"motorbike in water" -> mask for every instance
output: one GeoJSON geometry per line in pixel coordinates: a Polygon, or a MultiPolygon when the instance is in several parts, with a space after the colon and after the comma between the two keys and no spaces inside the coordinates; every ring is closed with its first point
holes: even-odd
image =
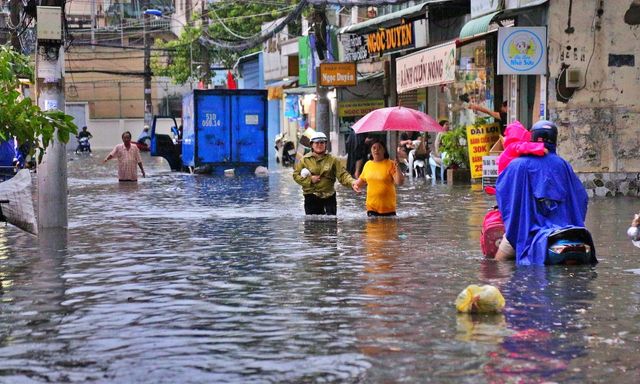
{"type": "Polygon", "coordinates": [[[76,154],[83,153],[91,153],[91,149],[89,139],[88,137],[82,137],[78,138],[78,145],[75,151],[76,154]]]}
{"type": "MultiPolygon", "coordinates": [[[[488,258],[494,258],[498,250],[499,245],[505,232],[505,230],[501,215],[497,205],[494,205],[485,215],[482,226],[480,240],[482,252],[488,258]]],[[[495,187],[487,186],[484,189],[485,193],[491,195],[495,195],[495,187]]]]}
{"type": "Polygon", "coordinates": [[[280,135],[278,135],[275,140],[275,143],[274,147],[276,151],[276,162],[280,163],[284,166],[292,166],[295,164],[296,156],[296,151],[295,146],[293,142],[285,139],[280,135]]]}
{"type": "MultiPolygon", "coordinates": [[[[566,265],[597,264],[595,247],[590,233],[585,227],[571,226],[553,227],[540,229],[535,236],[529,254],[540,255],[539,257],[530,257],[530,259],[536,260],[545,265],[566,265]]],[[[487,258],[494,258],[498,251],[499,245],[505,233],[505,227],[497,205],[491,208],[485,215],[482,226],[480,240],[482,252],[487,258]]],[[[485,192],[491,195],[496,195],[495,187],[484,187],[485,192]]]]}

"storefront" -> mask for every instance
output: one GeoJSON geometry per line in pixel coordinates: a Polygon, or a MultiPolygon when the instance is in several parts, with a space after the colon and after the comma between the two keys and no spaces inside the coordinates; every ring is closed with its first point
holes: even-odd
{"type": "MultiPolygon", "coordinates": [[[[520,28],[512,27],[523,10],[518,6],[501,10],[496,2],[471,0],[472,19],[463,24],[457,39],[411,54],[396,59],[396,87],[399,103],[416,103],[416,109],[423,110],[436,119],[449,121],[452,129],[458,128],[466,130],[466,149],[472,178],[482,178],[482,157],[489,154],[490,149],[499,136],[499,122],[506,123],[517,119],[528,126],[545,114],[546,91],[540,75],[546,67],[546,38],[540,29],[530,27],[520,28]],[[422,106],[421,95],[426,89],[426,106],[422,106]],[[505,118],[503,105],[506,101],[508,110],[505,118]],[[517,50],[526,48],[530,51],[523,53],[517,50]],[[535,68],[531,67],[531,62],[536,62],[535,68]]],[[[537,5],[545,1],[527,2],[527,23],[543,23],[545,7],[537,5]]]]}

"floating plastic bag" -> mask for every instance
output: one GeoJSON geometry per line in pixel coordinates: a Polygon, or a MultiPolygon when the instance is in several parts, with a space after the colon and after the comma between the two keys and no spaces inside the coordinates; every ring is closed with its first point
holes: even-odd
{"type": "Polygon", "coordinates": [[[477,286],[479,285],[472,284],[463,290],[457,297],[455,302],[456,308],[459,312],[468,313],[493,313],[502,311],[505,305],[504,297],[496,287],[489,285],[477,286]]]}

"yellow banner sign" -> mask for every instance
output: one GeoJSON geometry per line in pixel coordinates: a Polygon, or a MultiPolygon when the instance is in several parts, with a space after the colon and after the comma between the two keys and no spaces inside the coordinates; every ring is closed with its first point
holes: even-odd
{"type": "Polygon", "coordinates": [[[470,125],[466,127],[467,133],[469,158],[472,178],[481,178],[482,176],[483,156],[489,155],[489,151],[492,146],[500,137],[500,129],[499,124],[492,124],[477,126],[470,125]]]}
{"type": "Polygon", "coordinates": [[[366,100],[346,101],[338,103],[338,117],[361,117],[372,111],[377,109],[384,108],[384,100],[381,99],[377,100],[366,100]]]}
{"type": "Polygon", "coordinates": [[[351,62],[349,63],[320,63],[320,78],[319,85],[329,87],[346,86],[354,86],[357,84],[356,69],[356,62],[351,62]]]}

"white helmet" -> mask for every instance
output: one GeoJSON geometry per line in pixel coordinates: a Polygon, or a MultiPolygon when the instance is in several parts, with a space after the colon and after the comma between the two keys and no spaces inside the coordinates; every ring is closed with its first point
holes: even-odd
{"type": "Polygon", "coordinates": [[[311,143],[318,142],[326,142],[328,141],[326,136],[324,133],[320,132],[317,132],[313,134],[310,140],[311,143]]]}

